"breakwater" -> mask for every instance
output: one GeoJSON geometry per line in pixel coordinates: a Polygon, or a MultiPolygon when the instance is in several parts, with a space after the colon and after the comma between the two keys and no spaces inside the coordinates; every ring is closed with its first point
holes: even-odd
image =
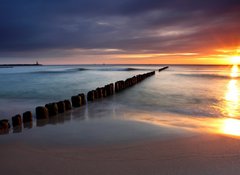
{"type": "Polygon", "coordinates": [[[35,107],[35,111],[27,111],[22,114],[18,114],[13,116],[10,120],[6,119],[0,121],[0,132],[4,134],[9,132],[13,130],[17,132],[23,128],[30,128],[33,126],[34,118],[36,118],[37,126],[41,126],[41,123],[46,123],[46,121],[50,121],[59,116],[61,116],[57,114],[61,114],[76,108],[79,108],[86,105],[86,104],[94,102],[104,98],[108,97],[125,90],[139,83],[149,77],[155,74],[155,70],[147,73],[136,75],[125,80],[121,80],[114,83],[110,83],[92,90],[85,94],[81,93],[76,95],[74,95],[70,98],[65,100],[48,103],[44,105],[35,107]]]}
{"type": "Polygon", "coordinates": [[[32,66],[42,66],[42,64],[40,64],[37,62],[34,64],[0,64],[0,68],[6,68],[19,67],[32,66]]]}
{"type": "Polygon", "coordinates": [[[159,69],[158,71],[160,72],[164,70],[170,68],[167,66],[164,67],[159,69]]]}

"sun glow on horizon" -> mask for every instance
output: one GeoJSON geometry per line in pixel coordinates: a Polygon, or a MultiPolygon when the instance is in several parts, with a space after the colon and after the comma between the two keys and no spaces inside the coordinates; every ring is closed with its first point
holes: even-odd
{"type": "Polygon", "coordinates": [[[240,56],[232,56],[231,58],[231,62],[233,65],[237,65],[240,64],[240,56]]]}
{"type": "Polygon", "coordinates": [[[220,57],[218,58],[223,58],[226,62],[228,64],[236,65],[240,65],[240,46],[236,46],[232,48],[227,48],[217,49],[215,50],[216,52],[215,56],[220,57]]]}
{"type": "Polygon", "coordinates": [[[240,136],[240,120],[230,118],[228,119],[227,119],[223,121],[222,132],[225,134],[236,136],[240,136]]]}

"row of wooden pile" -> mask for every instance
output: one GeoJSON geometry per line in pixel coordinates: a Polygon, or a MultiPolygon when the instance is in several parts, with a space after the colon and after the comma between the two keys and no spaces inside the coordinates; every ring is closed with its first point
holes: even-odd
{"type": "MultiPolygon", "coordinates": [[[[87,99],[86,101],[85,94],[82,93],[71,97],[71,102],[70,100],[66,100],[57,102],[49,103],[44,106],[39,106],[35,108],[36,119],[39,120],[47,119],[70,110],[73,108],[77,108],[83,106],[87,104],[87,100],[92,102],[96,100],[111,96],[115,93],[121,92],[123,90],[133,86],[147,78],[155,74],[155,71],[137,75],[127,79],[125,81],[123,80],[115,82],[115,84],[111,83],[106,85],[103,87],[99,87],[94,90],[89,91],[87,94],[87,99]]],[[[22,116],[18,114],[12,117],[12,126],[13,128],[18,127],[27,126],[28,124],[33,122],[33,115],[31,111],[27,111],[22,114],[22,116]]],[[[8,119],[2,119],[4,120],[0,120],[0,133],[8,133],[11,126],[8,119]]]]}

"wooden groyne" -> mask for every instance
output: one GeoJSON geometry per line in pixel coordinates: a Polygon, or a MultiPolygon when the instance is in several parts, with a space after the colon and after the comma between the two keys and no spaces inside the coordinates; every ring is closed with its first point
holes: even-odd
{"type": "Polygon", "coordinates": [[[167,66],[164,67],[159,69],[158,71],[160,72],[164,70],[170,68],[167,66]]]}
{"type": "MultiPolygon", "coordinates": [[[[72,109],[77,108],[84,106],[89,102],[93,102],[99,99],[102,99],[107,97],[112,96],[116,93],[118,93],[131,87],[154,75],[155,75],[155,70],[147,73],[137,75],[126,79],[127,80],[122,80],[112,83],[106,85],[102,87],[98,87],[95,89],[88,92],[85,98],[85,94],[81,93],[77,95],[72,96],[70,101],[68,99],[61,101],[49,103],[43,106],[39,106],[35,108],[35,113],[37,121],[37,126],[43,126],[43,123],[47,123],[45,121],[51,120],[59,114],[61,114],[72,109]]],[[[31,128],[33,125],[33,115],[31,111],[27,111],[22,114],[18,114],[12,117],[12,122],[13,132],[21,132],[22,126],[25,128],[31,128]]],[[[5,134],[9,133],[11,127],[10,123],[8,119],[0,120],[0,134],[5,134]]],[[[169,67],[165,66],[157,71],[161,71],[166,69],[169,67]]]]}

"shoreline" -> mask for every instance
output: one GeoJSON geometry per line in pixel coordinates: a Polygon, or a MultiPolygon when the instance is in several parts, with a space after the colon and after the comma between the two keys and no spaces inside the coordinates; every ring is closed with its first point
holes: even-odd
{"type": "MultiPolygon", "coordinates": [[[[79,109],[68,115],[75,119],[61,125],[49,125],[45,127],[34,128],[32,131],[24,132],[21,135],[15,134],[4,137],[0,146],[0,153],[2,157],[0,161],[2,173],[11,175],[15,174],[22,175],[28,175],[33,174],[37,175],[46,174],[57,174],[61,175],[68,174],[76,175],[80,174],[97,175],[101,174],[112,175],[147,175],[163,174],[174,175],[178,174],[191,175],[204,175],[211,174],[226,175],[224,174],[234,175],[239,171],[240,155],[239,149],[240,145],[240,139],[226,134],[210,132],[201,132],[207,129],[200,130],[192,134],[191,130],[186,130],[181,134],[176,134],[182,132],[180,127],[175,128],[178,124],[172,126],[174,130],[167,127],[170,123],[157,120],[153,117],[139,114],[138,119],[134,118],[128,118],[135,113],[129,113],[120,119],[110,117],[87,120],[83,122],[83,118],[79,117],[82,110],[79,109]],[[143,127],[148,136],[141,139],[122,140],[121,142],[108,142],[106,135],[114,135],[109,139],[113,138],[119,140],[119,135],[124,133],[128,135],[134,132],[143,134],[143,127]],[[84,138],[102,140],[104,144],[93,142],[85,145],[84,138]],[[153,133],[158,132],[161,133],[150,138],[149,137],[151,127],[153,133]],[[83,144],[79,144],[78,141],[83,141],[83,144]],[[126,123],[121,122],[129,122],[128,128],[126,123]],[[56,143],[54,139],[60,140],[56,143]],[[40,137],[36,134],[40,132],[40,137]],[[66,138],[73,137],[69,139],[66,138]]],[[[117,111],[117,116],[124,114],[117,111]]],[[[177,118],[172,116],[171,119],[175,121],[177,118]]],[[[194,129],[197,126],[193,125],[194,129]]]]}
{"type": "Polygon", "coordinates": [[[44,145],[30,145],[23,142],[14,142],[14,144],[0,144],[0,152],[2,156],[0,162],[2,166],[0,171],[4,174],[26,174],[64,174],[68,173],[75,174],[87,174],[91,175],[100,174],[113,174],[117,175],[127,174],[131,175],[152,174],[167,174],[171,175],[182,174],[188,175],[193,174],[197,175],[214,174],[226,174],[233,175],[240,170],[239,164],[240,162],[240,151],[239,153],[240,140],[238,139],[216,134],[203,134],[201,135],[162,141],[157,139],[150,141],[146,141],[127,144],[119,144],[90,147],[84,146],[84,147],[72,145],[71,147],[63,147],[59,144],[52,147],[44,145]]]}

